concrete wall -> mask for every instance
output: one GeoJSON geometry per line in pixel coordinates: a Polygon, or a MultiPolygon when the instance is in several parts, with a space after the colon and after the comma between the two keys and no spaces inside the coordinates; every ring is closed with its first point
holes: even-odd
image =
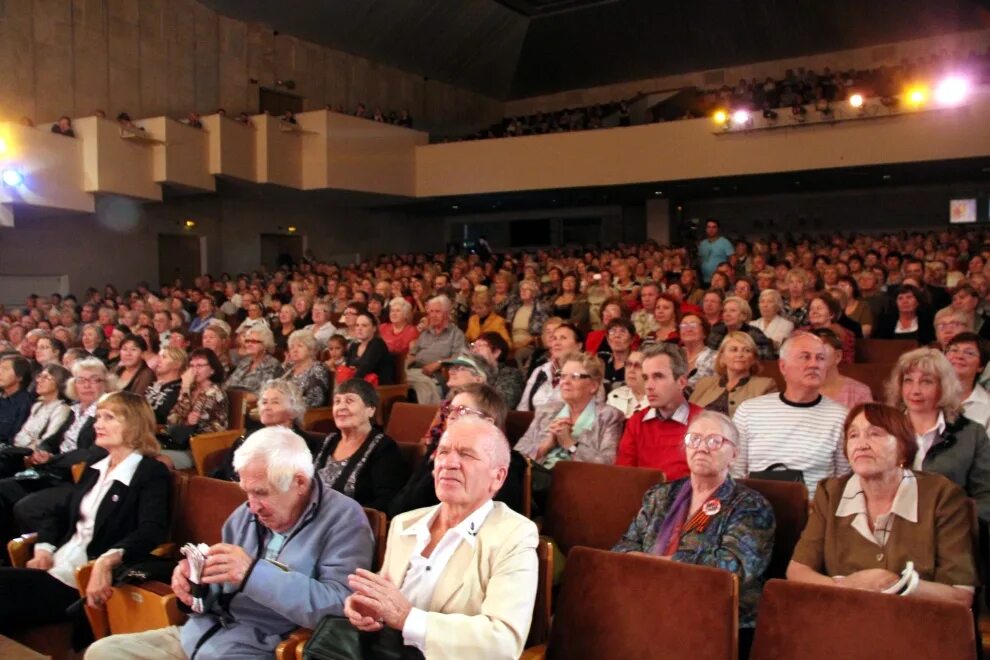
{"type": "Polygon", "coordinates": [[[768,77],[780,78],[788,68],[802,67],[820,72],[827,66],[834,71],[854,69],[867,69],[896,64],[903,58],[927,57],[943,49],[964,54],[972,50],[982,54],[990,43],[990,30],[985,29],[901,42],[877,45],[865,48],[814,54],[793,58],[753,63],[718,70],[688,72],[678,75],[639,80],[507,101],[505,105],[505,116],[516,116],[571,107],[579,107],[631,98],[638,94],[694,86],[702,88],[717,88],[723,85],[735,86],[742,77],[748,81],[755,77],[761,81],[768,77]]]}
{"type": "Polygon", "coordinates": [[[307,110],[330,104],[352,109],[360,102],[387,110],[409,109],[418,126],[466,130],[491,123],[502,115],[502,104],[493,99],[286,35],[276,35],[265,26],[224,17],[193,0],[5,0],[0,3],[0,105],[0,120],[27,116],[46,123],[63,114],[79,117],[103,108],[111,117],[124,110],[136,118],[161,115],[184,117],[191,109],[207,114],[222,106],[230,113],[258,112],[258,84],[272,86],[276,80],[294,80],[307,110]]]}
{"type": "Polygon", "coordinates": [[[190,234],[207,237],[207,266],[210,273],[249,271],[259,267],[261,256],[261,233],[285,233],[292,224],[318,257],[358,252],[363,258],[385,252],[425,251],[444,246],[442,219],[410,218],[403,214],[371,211],[343,206],[325,192],[287,192],[264,187],[224,189],[220,194],[175,197],[159,204],[143,204],[132,199],[108,196],[99,198],[96,213],[42,216],[19,219],[14,228],[0,228],[0,273],[22,275],[48,274],[69,276],[70,289],[78,294],[90,285],[101,286],[108,281],[124,287],[141,280],[158,281],[158,234],[190,234]],[[190,232],[183,227],[186,219],[197,222],[190,232]]]}

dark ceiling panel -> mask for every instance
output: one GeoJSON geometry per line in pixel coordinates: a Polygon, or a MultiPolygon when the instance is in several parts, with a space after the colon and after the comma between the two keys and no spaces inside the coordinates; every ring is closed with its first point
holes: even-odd
{"type": "Polygon", "coordinates": [[[498,99],[517,98],[587,87],[906,40],[990,26],[987,0],[410,0],[200,0],[209,7],[236,18],[264,23],[278,30],[424,76],[470,89],[498,99]]]}
{"type": "Polygon", "coordinates": [[[492,0],[331,0],[201,0],[204,4],[225,15],[268,25],[273,29],[427,77],[463,87],[497,98],[506,98],[530,20],[492,0]]]}
{"type": "Polygon", "coordinates": [[[511,97],[517,98],[593,86],[905,40],[985,27],[987,11],[971,0],[829,0],[769,0],[741,2],[737,0],[704,0],[674,2],[654,0],[627,0],[623,3],[533,19],[519,61],[511,97]]]}

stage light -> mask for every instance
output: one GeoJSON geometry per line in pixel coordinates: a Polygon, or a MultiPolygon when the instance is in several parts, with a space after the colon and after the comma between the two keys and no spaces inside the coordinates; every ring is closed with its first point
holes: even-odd
{"type": "Polygon", "coordinates": [[[1,138],[0,139],[0,154],[5,153],[7,150],[7,144],[5,140],[1,138]]]}
{"type": "Polygon", "coordinates": [[[297,231],[297,227],[292,225],[291,225],[287,227],[287,231],[290,233],[294,233],[297,231]]]}
{"type": "Polygon", "coordinates": [[[23,174],[19,171],[15,169],[5,169],[0,176],[4,184],[9,187],[18,187],[23,184],[24,180],[23,174]]]}
{"type": "Polygon", "coordinates": [[[195,227],[196,226],[196,222],[192,219],[189,219],[185,220],[184,225],[187,229],[191,229],[195,227]]]}
{"type": "Polygon", "coordinates": [[[712,117],[714,122],[719,125],[725,125],[728,120],[728,114],[723,110],[719,110],[714,113],[712,117]]]}
{"type": "Polygon", "coordinates": [[[862,107],[864,103],[864,99],[862,95],[857,93],[850,96],[849,101],[850,106],[858,109],[862,107]]]}
{"type": "Polygon", "coordinates": [[[908,104],[914,107],[919,107],[925,103],[928,96],[927,89],[922,86],[913,86],[907,90],[906,97],[908,104]]]}
{"type": "Polygon", "coordinates": [[[934,94],[935,101],[941,105],[958,105],[964,101],[968,95],[969,91],[969,82],[961,77],[955,76],[951,76],[941,81],[936,87],[934,94]]]}
{"type": "Polygon", "coordinates": [[[742,126],[746,124],[750,121],[750,113],[746,110],[740,109],[733,112],[732,117],[732,123],[737,126],[742,126]]]}

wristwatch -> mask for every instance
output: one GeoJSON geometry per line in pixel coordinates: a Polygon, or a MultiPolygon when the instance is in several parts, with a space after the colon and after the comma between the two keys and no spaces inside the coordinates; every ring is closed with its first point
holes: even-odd
{"type": "Polygon", "coordinates": [[[570,446],[567,450],[570,454],[575,454],[577,450],[577,443],[575,442],[574,444],[570,446]]]}

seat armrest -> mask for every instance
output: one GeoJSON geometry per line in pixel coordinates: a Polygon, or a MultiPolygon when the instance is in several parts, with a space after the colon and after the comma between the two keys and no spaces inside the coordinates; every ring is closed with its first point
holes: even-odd
{"type": "MultiPolygon", "coordinates": [[[[110,628],[107,613],[105,607],[95,608],[86,604],[84,607],[85,614],[89,622],[95,639],[98,640],[110,635],[110,628]]],[[[81,598],[86,598],[87,587],[96,561],[90,561],[77,569],[75,574],[79,593],[81,598]]]]}
{"type": "Polygon", "coordinates": [[[33,546],[37,541],[38,533],[28,533],[10,540],[7,545],[11,566],[17,568],[23,568],[33,555],[33,546]]]}
{"type": "Polygon", "coordinates": [[[546,656],[546,644],[536,646],[525,649],[520,658],[520,660],[543,660],[546,656]]]}
{"type": "Polygon", "coordinates": [[[275,654],[276,660],[293,660],[297,657],[301,657],[302,649],[305,643],[312,635],[312,630],[301,628],[297,628],[284,640],[277,646],[275,654]]]}

